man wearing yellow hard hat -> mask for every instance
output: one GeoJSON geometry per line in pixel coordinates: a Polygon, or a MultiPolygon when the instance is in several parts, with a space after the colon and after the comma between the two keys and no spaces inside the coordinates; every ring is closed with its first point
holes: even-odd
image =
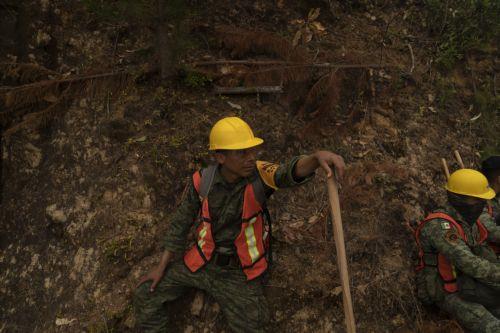
{"type": "MultiPolygon", "coordinates": [[[[496,192],[496,196],[490,200],[480,216],[480,220],[486,227],[491,229],[495,225],[500,226],[500,156],[496,155],[489,157],[482,162],[481,171],[487,178],[490,185],[496,192]]],[[[500,242],[490,242],[490,245],[500,259],[500,242]]]]}
{"type": "Polygon", "coordinates": [[[214,152],[217,163],[194,173],[188,184],[185,197],[171,220],[164,244],[165,250],[159,264],[141,279],[135,294],[134,304],[138,326],[146,332],[166,332],[168,327],[168,320],[164,305],[186,293],[191,288],[201,289],[213,296],[219,305],[231,330],[238,332],[264,332],[270,321],[266,300],[263,294],[262,278],[272,257],[270,253],[271,229],[270,219],[266,207],[266,201],[275,190],[303,184],[311,178],[318,167],[322,167],[330,178],[334,175],[332,168],[340,178],[343,174],[345,166],[342,157],[329,151],[319,151],[307,156],[298,156],[281,165],[257,160],[257,151],[263,140],[254,136],[250,127],[241,118],[230,117],[219,120],[213,127],[209,137],[209,149],[214,152]],[[186,247],[188,234],[192,226],[196,227],[193,241],[186,247]],[[182,259],[173,259],[175,253],[182,253],[182,259]]]}
{"type": "Polygon", "coordinates": [[[500,241],[500,227],[493,225],[485,226],[479,219],[487,201],[495,197],[495,192],[488,184],[487,178],[478,171],[470,169],[461,169],[451,175],[446,185],[448,200],[447,206],[432,213],[419,224],[415,231],[415,236],[419,252],[419,264],[417,268],[417,296],[426,304],[435,304],[448,313],[466,329],[472,332],[500,332],[500,263],[487,242],[500,241]]]}

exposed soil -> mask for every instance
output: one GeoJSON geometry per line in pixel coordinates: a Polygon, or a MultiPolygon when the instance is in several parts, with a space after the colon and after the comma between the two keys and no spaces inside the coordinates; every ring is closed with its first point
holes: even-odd
{"type": "MultiPolygon", "coordinates": [[[[81,97],[73,100],[59,117],[42,128],[24,128],[3,141],[0,242],[0,332],[133,332],[134,318],[131,308],[131,295],[138,278],[156,263],[161,252],[162,239],[190,173],[209,161],[207,138],[211,126],[223,116],[240,115],[266,143],[262,159],[277,162],[320,149],[334,150],[344,157],[349,166],[341,188],[341,205],[358,332],[461,332],[455,323],[436,309],[425,308],[417,301],[413,282],[415,251],[407,225],[444,200],[442,186],[445,179],[439,160],[445,156],[455,170],[452,151],[459,148],[466,165],[478,165],[478,137],[469,120],[476,114],[468,106],[476,84],[495,70],[496,50],[469,58],[468,63],[445,76],[457,92],[445,100],[439,100],[438,73],[431,64],[433,47],[425,30],[419,24],[419,2],[380,1],[377,5],[349,8],[336,4],[332,13],[326,1],[237,1],[190,1],[190,7],[196,9],[184,27],[186,40],[192,44],[181,60],[185,64],[203,60],[228,59],[273,59],[269,54],[235,54],[219,43],[213,27],[222,24],[249,30],[273,32],[291,41],[298,27],[290,22],[306,17],[310,8],[322,8],[318,20],[327,30],[302,47],[310,58],[319,62],[394,65],[383,68],[338,70],[344,79],[340,85],[338,106],[318,115],[302,110],[293,100],[303,85],[289,85],[283,95],[213,95],[211,84],[189,87],[181,75],[164,84],[151,71],[122,94],[108,98],[81,97]]],[[[333,240],[327,227],[329,214],[324,174],[320,172],[304,187],[276,192],[269,205],[275,224],[273,230],[275,259],[266,290],[273,317],[273,330],[280,332],[342,332],[344,325],[341,291],[333,240]]],[[[132,25],[115,26],[99,23],[80,2],[52,1],[31,1],[25,10],[40,18],[31,24],[27,59],[62,74],[95,73],[121,69],[136,73],[153,67],[151,55],[140,53],[150,47],[150,30],[132,25]]],[[[174,331],[195,332],[228,332],[217,304],[209,296],[194,293],[172,305],[174,331]]],[[[13,61],[14,46],[2,32],[2,42],[11,49],[0,54],[1,61],[13,61]]],[[[14,17],[1,22],[15,30],[14,17]]],[[[2,85],[17,85],[12,79],[3,78],[2,85]]]]}

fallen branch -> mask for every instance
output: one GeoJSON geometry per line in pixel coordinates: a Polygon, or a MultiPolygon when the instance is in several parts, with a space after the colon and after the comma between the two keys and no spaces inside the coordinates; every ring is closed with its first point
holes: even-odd
{"type": "Polygon", "coordinates": [[[411,67],[409,71],[409,73],[412,73],[414,69],[415,65],[415,60],[413,50],[409,42],[407,45],[409,49],[411,57],[412,63],[411,67]]]}
{"type": "Polygon", "coordinates": [[[53,102],[61,92],[71,87],[71,95],[89,95],[102,93],[106,90],[116,91],[121,89],[125,86],[128,79],[128,73],[121,71],[121,72],[87,75],[71,77],[63,79],[45,80],[34,83],[13,87],[9,90],[5,91],[5,104],[7,108],[17,108],[28,107],[48,98],[53,102]]]}
{"type": "Polygon", "coordinates": [[[397,65],[385,64],[349,64],[327,63],[310,63],[298,62],[276,61],[264,61],[242,60],[216,60],[214,61],[210,61],[196,62],[188,64],[195,67],[198,66],[221,65],[253,65],[257,66],[278,65],[288,66],[303,67],[328,68],[379,68],[394,67],[398,67],[397,65]]]}
{"type": "Polygon", "coordinates": [[[224,87],[214,86],[214,93],[219,94],[243,94],[266,93],[282,93],[284,89],[280,86],[266,86],[244,87],[224,87]]]}

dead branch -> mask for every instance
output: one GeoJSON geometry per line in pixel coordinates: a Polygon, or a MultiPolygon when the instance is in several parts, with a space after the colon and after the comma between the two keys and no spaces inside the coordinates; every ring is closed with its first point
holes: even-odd
{"type": "Polygon", "coordinates": [[[282,93],[284,89],[280,86],[266,86],[244,87],[223,87],[215,86],[214,89],[214,93],[219,94],[243,94],[266,93],[282,93]]]}
{"type": "Polygon", "coordinates": [[[19,108],[28,107],[43,101],[53,102],[57,99],[59,94],[68,88],[72,88],[68,93],[75,96],[88,94],[93,95],[103,93],[106,87],[110,90],[119,90],[127,84],[128,78],[128,73],[124,72],[118,72],[114,73],[108,73],[89,75],[77,76],[63,79],[45,80],[34,83],[18,86],[6,91],[4,97],[6,107],[14,109],[19,108]]]}
{"type": "Polygon", "coordinates": [[[196,62],[189,64],[194,67],[199,66],[222,65],[247,65],[262,66],[277,65],[299,67],[331,68],[381,68],[398,67],[397,65],[387,64],[353,64],[331,63],[315,63],[299,62],[277,61],[264,61],[242,60],[217,60],[215,61],[210,61],[196,62]]]}
{"type": "Polygon", "coordinates": [[[407,44],[407,45],[409,49],[411,57],[412,63],[411,67],[409,71],[409,73],[412,73],[414,69],[415,65],[415,60],[413,50],[410,43],[407,44]]]}
{"type": "Polygon", "coordinates": [[[25,84],[37,81],[42,79],[46,79],[50,77],[59,78],[61,75],[57,72],[51,70],[37,64],[27,63],[0,62],[0,78],[5,79],[15,80],[19,84],[25,84]]]}

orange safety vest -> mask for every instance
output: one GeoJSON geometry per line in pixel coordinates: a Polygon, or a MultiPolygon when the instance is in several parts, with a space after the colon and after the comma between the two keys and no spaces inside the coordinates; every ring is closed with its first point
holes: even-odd
{"type": "MultiPolygon", "coordinates": [[[[467,238],[460,224],[455,221],[452,217],[444,213],[430,213],[422,222],[420,222],[415,231],[415,238],[419,253],[419,263],[415,270],[419,271],[426,267],[436,267],[433,265],[426,264],[424,260],[424,252],[420,242],[420,236],[421,230],[426,223],[435,219],[443,219],[449,222],[456,230],[461,239],[468,245],[467,238]]],[[[454,267],[445,256],[440,253],[433,253],[437,255],[437,268],[440,276],[444,283],[444,290],[449,293],[455,293],[458,289],[456,281],[456,272],[454,267]]],[[[480,234],[479,244],[483,243],[486,239],[488,235],[488,231],[478,219],[476,223],[477,224],[480,234]]]]}
{"type": "MultiPolygon", "coordinates": [[[[245,186],[244,194],[241,230],[234,242],[240,262],[242,268],[248,280],[255,279],[266,271],[268,264],[266,257],[266,252],[269,243],[267,226],[264,222],[262,205],[257,199],[255,193],[253,184],[250,183],[245,186]]],[[[213,236],[211,220],[208,201],[208,194],[204,197],[200,196],[201,202],[201,207],[199,215],[200,223],[196,231],[197,241],[186,253],[184,257],[184,262],[191,272],[196,272],[211,260],[214,251],[216,246],[213,236]]],[[[200,172],[193,173],[193,182],[196,190],[200,195],[200,189],[202,182],[202,177],[200,172]]]]}

